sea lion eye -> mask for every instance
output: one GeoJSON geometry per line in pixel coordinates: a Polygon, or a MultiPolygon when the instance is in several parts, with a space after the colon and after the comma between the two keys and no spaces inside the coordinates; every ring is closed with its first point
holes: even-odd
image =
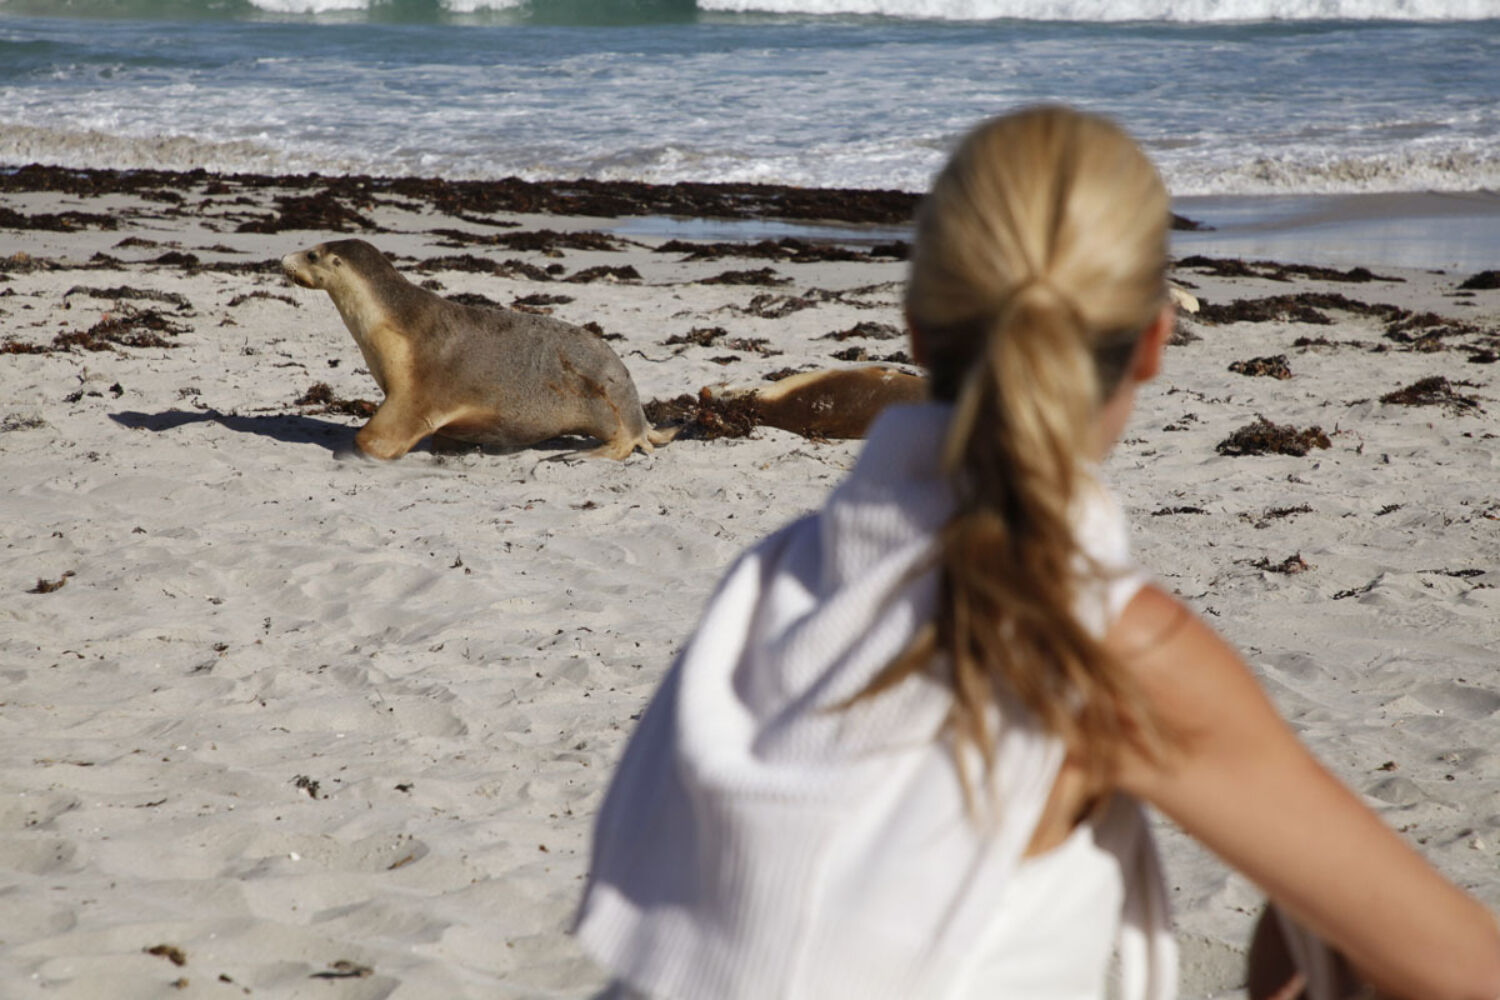
{"type": "Polygon", "coordinates": [[[317,251],[311,250],[306,253],[306,258],[309,263],[316,263],[318,259],[317,251]]]}

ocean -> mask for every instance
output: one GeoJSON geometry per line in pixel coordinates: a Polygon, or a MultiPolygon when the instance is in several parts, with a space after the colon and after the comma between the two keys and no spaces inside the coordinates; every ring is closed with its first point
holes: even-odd
{"type": "Polygon", "coordinates": [[[155,167],[265,173],[353,173],[479,179],[506,177],[759,182],[817,187],[922,190],[957,136],[982,117],[1033,102],[1062,101],[1113,115],[1144,142],[1179,200],[1260,197],[1281,212],[1310,196],[1440,193],[1482,198],[1500,185],[1500,0],[530,0],[0,0],[0,166],[38,162],[79,167],[155,167]]]}

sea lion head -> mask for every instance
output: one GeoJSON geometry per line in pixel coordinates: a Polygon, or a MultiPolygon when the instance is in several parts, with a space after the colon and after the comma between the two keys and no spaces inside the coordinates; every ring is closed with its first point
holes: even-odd
{"type": "Polygon", "coordinates": [[[382,253],[368,242],[356,238],[322,243],[311,248],[284,256],[280,262],[289,280],[303,287],[329,290],[347,280],[344,269],[349,268],[364,275],[393,269],[382,253]]]}

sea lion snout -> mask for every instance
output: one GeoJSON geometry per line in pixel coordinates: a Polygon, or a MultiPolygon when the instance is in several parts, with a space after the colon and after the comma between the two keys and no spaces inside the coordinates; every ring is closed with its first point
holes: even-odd
{"type": "Polygon", "coordinates": [[[307,251],[298,251],[284,256],[281,260],[281,265],[285,274],[290,281],[302,287],[311,288],[318,288],[313,280],[310,272],[307,251]]]}

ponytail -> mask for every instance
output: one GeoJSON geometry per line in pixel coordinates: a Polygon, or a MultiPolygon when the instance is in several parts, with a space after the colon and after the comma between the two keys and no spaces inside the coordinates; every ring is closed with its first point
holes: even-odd
{"type": "Polygon", "coordinates": [[[988,769],[995,747],[988,711],[1006,691],[1062,739],[1101,789],[1110,783],[1119,751],[1127,743],[1155,752],[1155,727],[1139,690],[1075,613],[1081,584],[1103,572],[1082,554],[1075,535],[1076,503],[1087,482],[1098,409],[1118,385],[1139,334],[1154,318],[1164,292],[1167,199],[1154,170],[1132,141],[1107,121],[1063,109],[1044,107],[987,123],[964,141],[921,209],[906,305],[914,336],[931,369],[933,397],[954,404],[943,460],[956,503],[937,544],[942,593],[935,622],[866,691],[882,691],[918,670],[932,670],[942,653],[954,697],[948,725],[953,738],[976,748],[988,769]]]}

